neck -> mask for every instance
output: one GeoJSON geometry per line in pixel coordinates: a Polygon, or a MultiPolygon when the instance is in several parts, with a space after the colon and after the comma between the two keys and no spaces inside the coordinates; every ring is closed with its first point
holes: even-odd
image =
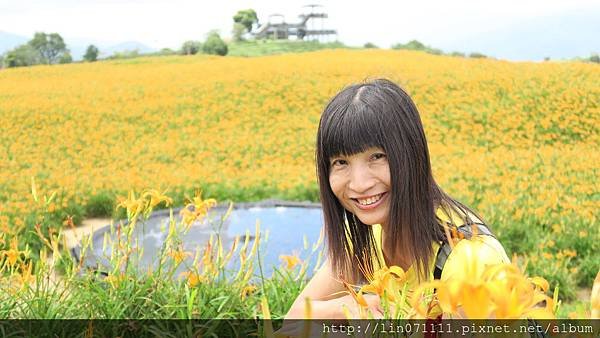
{"type": "Polygon", "coordinates": [[[382,230],[382,251],[384,258],[386,266],[390,267],[393,266],[399,266],[406,272],[412,264],[412,260],[409,255],[407,249],[403,250],[398,246],[395,248],[390,246],[392,245],[386,242],[386,237],[382,230]]]}

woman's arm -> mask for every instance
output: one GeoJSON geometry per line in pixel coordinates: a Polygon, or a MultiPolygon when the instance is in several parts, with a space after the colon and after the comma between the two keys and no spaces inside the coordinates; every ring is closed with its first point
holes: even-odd
{"type": "MultiPolygon", "coordinates": [[[[359,306],[351,295],[341,293],[346,291],[343,284],[334,277],[329,261],[327,260],[310,281],[294,302],[284,319],[306,319],[305,307],[306,299],[310,300],[311,311],[310,316],[313,319],[347,319],[342,307],[346,306],[352,315],[357,316],[359,312],[359,306]]],[[[374,297],[365,297],[370,308],[376,311],[379,305],[379,299],[374,297]]]]}
{"type": "Polygon", "coordinates": [[[294,302],[284,319],[305,319],[305,301],[307,298],[311,300],[311,318],[338,318],[336,299],[343,296],[339,293],[345,290],[343,284],[335,279],[328,260],[323,265],[312,278],[294,302]]]}

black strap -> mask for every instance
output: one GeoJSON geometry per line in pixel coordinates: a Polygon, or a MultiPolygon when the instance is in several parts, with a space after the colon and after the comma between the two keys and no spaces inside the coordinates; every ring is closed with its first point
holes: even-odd
{"type": "MultiPolygon", "coordinates": [[[[452,248],[448,242],[442,242],[436,255],[436,260],[433,275],[434,279],[441,279],[442,271],[447,259],[451,252],[452,248]]],[[[473,226],[471,225],[463,224],[457,228],[458,232],[462,233],[466,238],[471,238],[473,235],[473,226]]],[[[487,235],[494,237],[490,230],[489,230],[485,224],[481,223],[474,223],[477,228],[477,234],[487,235]]]]}

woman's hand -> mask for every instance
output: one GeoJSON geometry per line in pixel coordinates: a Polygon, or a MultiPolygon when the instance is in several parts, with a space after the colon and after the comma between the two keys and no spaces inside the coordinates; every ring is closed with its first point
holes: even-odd
{"type": "MultiPolygon", "coordinates": [[[[346,321],[350,321],[355,324],[355,319],[363,319],[365,314],[373,318],[378,319],[383,318],[383,313],[380,302],[379,296],[372,294],[365,294],[363,296],[368,306],[364,308],[356,302],[356,301],[351,295],[347,295],[329,300],[315,300],[311,301],[311,314],[312,320],[308,322],[299,318],[295,319],[287,318],[283,321],[283,326],[275,334],[280,336],[295,337],[305,336],[307,329],[311,330],[309,336],[318,336],[322,335],[322,325],[319,325],[319,320],[323,320],[323,323],[346,323],[346,321]],[[314,324],[307,327],[307,323],[314,324]],[[344,312],[344,307],[348,310],[344,312]]],[[[328,336],[335,337],[341,336],[345,337],[349,334],[345,333],[337,333],[328,334],[328,336]]]]}
{"type": "Polygon", "coordinates": [[[338,298],[331,300],[337,302],[339,307],[339,312],[341,315],[340,319],[347,319],[346,314],[343,309],[347,308],[351,319],[362,319],[365,314],[370,314],[373,318],[378,319],[383,318],[383,310],[381,306],[380,296],[373,294],[365,294],[361,296],[365,299],[368,307],[364,308],[358,304],[354,298],[350,295],[348,295],[338,298]]]}
{"type": "MultiPolygon", "coordinates": [[[[330,265],[327,260],[293,303],[284,319],[307,319],[308,314],[312,319],[336,319],[347,320],[347,313],[353,318],[361,318],[360,306],[348,292],[345,286],[335,277],[330,265]],[[310,298],[310,314],[306,313],[306,300],[310,298]],[[349,311],[343,311],[345,306],[349,311]],[[339,297],[343,294],[347,295],[339,297]]],[[[367,308],[375,318],[381,318],[383,315],[379,297],[372,294],[362,295],[367,303],[367,308]]]]}

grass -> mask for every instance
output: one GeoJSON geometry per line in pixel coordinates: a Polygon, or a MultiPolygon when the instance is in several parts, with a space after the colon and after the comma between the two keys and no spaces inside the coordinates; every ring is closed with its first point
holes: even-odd
{"type": "MultiPolygon", "coordinates": [[[[273,324],[277,327],[297,296],[307,284],[309,274],[319,268],[322,260],[321,239],[311,247],[306,244],[302,260],[295,256],[282,257],[282,263],[269,277],[263,273],[262,250],[265,239],[257,222],[253,238],[250,234],[236,238],[231,246],[222,245],[219,229],[204,247],[194,252],[185,252],[180,238],[189,230],[190,223],[205,217],[212,202],[197,197],[191,205],[195,211],[192,219],[175,222],[173,216],[165,232],[166,238],[152,269],[138,267],[137,262],[142,252],[136,249],[132,235],[135,227],[143,227],[154,206],[171,204],[172,199],[155,192],[121,202],[119,206],[125,209],[130,221],[112,229],[103,246],[109,264],[95,268],[86,267],[85,261],[92,251],[90,236],[83,239],[80,260],[76,260],[62,243],[62,234],[51,233],[47,237],[38,229],[36,233],[43,245],[35,264],[31,250],[15,247],[17,258],[11,262],[9,256],[0,261],[0,320],[13,319],[95,319],[94,323],[86,321],[71,321],[63,322],[43,321],[27,326],[27,321],[9,321],[2,329],[36,336],[53,335],[62,336],[89,335],[92,330],[95,335],[133,337],[145,335],[162,336],[229,336],[266,335],[273,324]],[[178,319],[182,321],[160,321],[160,319],[178,319]],[[259,323],[253,319],[270,319],[259,323]],[[308,270],[316,259],[314,270],[308,270]],[[133,323],[126,319],[137,319],[133,323]]],[[[555,308],[557,318],[589,317],[589,301],[578,300],[555,308]]],[[[220,221],[224,221],[231,211],[231,207],[220,221]]],[[[43,224],[46,215],[37,215],[43,224]]],[[[400,299],[406,299],[405,288],[400,299]]]]}
{"type": "Polygon", "coordinates": [[[342,43],[337,41],[333,42],[321,43],[317,41],[311,41],[277,40],[253,40],[251,41],[233,42],[228,45],[229,50],[228,55],[233,56],[254,57],[258,56],[282,54],[289,53],[296,53],[307,52],[325,49],[338,49],[343,48],[350,49],[351,47],[346,46],[342,43]]]}
{"type": "MultiPolygon", "coordinates": [[[[316,258],[315,272],[320,265],[323,253],[317,244],[306,248],[306,259],[302,260],[290,256],[269,276],[264,276],[261,255],[263,238],[258,223],[252,240],[249,233],[235,240],[231,247],[225,247],[218,232],[209,240],[206,247],[195,252],[184,251],[180,237],[189,230],[190,223],[205,216],[212,202],[198,197],[187,207],[194,206],[193,218],[177,223],[172,217],[161,251],[157,254],[154,269],[140,268],[137,263],[141,253],[134,245],[136,239],[132,237],[134,228],[144,226],[144,221],[155,206],[163,204],[169,205],[172,200],[166,196],[155,193],[144,194],[137,199],[133,195],[119,205],[126,209],[131,222],[113,228],[103,245],[109,264],[92,270],[84,264],[92,249],[89,237],[82,242],[81,260],[77,261],[61,243],[61,233],[44,236],[38,228],[36,234],[44,245],[39,254],[39,263],[33,265],[31,250],[16,248],[16,260],[4,259],[0,271],[0,319],[125,319],[129,318],[144,319],[237,319],[263,317],[260,302],[264,297],[268,302],[269,316],[274,319],[282,318],[307,281],[309,263],[316,258]],[[231,261],[239,261],[239,268],[232,268],[231,261]],[[177,273],[182,265],[185,271],[177,273]]],[[[573,312],[580,313],[587,303],[580,301],[560,307],[559,316],[569,316],[573,312]]],[[[225,322],[216,322],[210,329],[223,333],[225,322]]]]}
{"type": "MultiPolygon", "coordinates": [[[[219,319],[251,319],[261,316],[259,305],[261,297],[268,297],[272,318],[281,318],[305,284],[310,259],[293,264],[274,268],[272,276],[263,275],[261,267],[254,264],[255,260],[261,261],[260,251],[262,236],[258,224],[253,238],[248,234],[235,240],[231,248],[222,246],[219,232],[215,232],[206,247],[195,252],[184,252],[180,237],[189,230],[189,224],[172,222],[162,249],[157,255],[155,269],[137,268],[140,251],[136,250],[132,236],[134,227],[144,226],[144,215],[148,215],[152,208],[148,203],[143,210],[127,207],[129,216],[140,218],[136,223],[132,221],[112,229],[110,239],[106,242],[108,265],[94,269],[86,268],[85,261],[92,249],[90,238],[83,241],[80,261],[75,260],[67,248],[62,246],[61,233],[45,237],[41,232],[36,233],[44,245],[39,254],[39,262],[33,265],[30,249],[19,252],[16,260],[12,262],[7,258],[0,261],[0,319],[148,319],[205,319],[203,335],[236,336],[248,334],[257,329],[250,320],[237,326],[219,319]],[[232,268],[229,263],[234,260],[240,262],[239,268],[232,268]],[[180,266],[186,267],[183,273],[175,273],[180,266]]],[[[196,200],[195,210],[202,210],[205,201],[196,200]]],[[[205,213],[195,213],[193,220],[205,217],[205,213]]],[[[308,255],[313,256],[318,254],[314,248],[308,255]]],[[[191,327],[184,326],[179,328],[184,332],[191,327]]],[[[173,327],[163,329],[173,334],[173,327]]],[[[156,205],[169,201],[166,197],[156,205]]],[[[110,324],[104,329],[111,329],[110,324]]]]}
{"type": "Polygon", "coordinates": [[[85,210],[85,217],[89,218],[100,217],[112,217],[115,210],[116,204],[116,197],[108,192],[101,192],[101,193],[91,196],[86,205],[85,210]]]}
{"type": "Polygon", "coordinates": [[[559,309],[557,314],[557,318],[590,318],[590,304],[589,299],[583,300],[584,299],[579,299],[566,303],[562,303],[559,309]]]}

